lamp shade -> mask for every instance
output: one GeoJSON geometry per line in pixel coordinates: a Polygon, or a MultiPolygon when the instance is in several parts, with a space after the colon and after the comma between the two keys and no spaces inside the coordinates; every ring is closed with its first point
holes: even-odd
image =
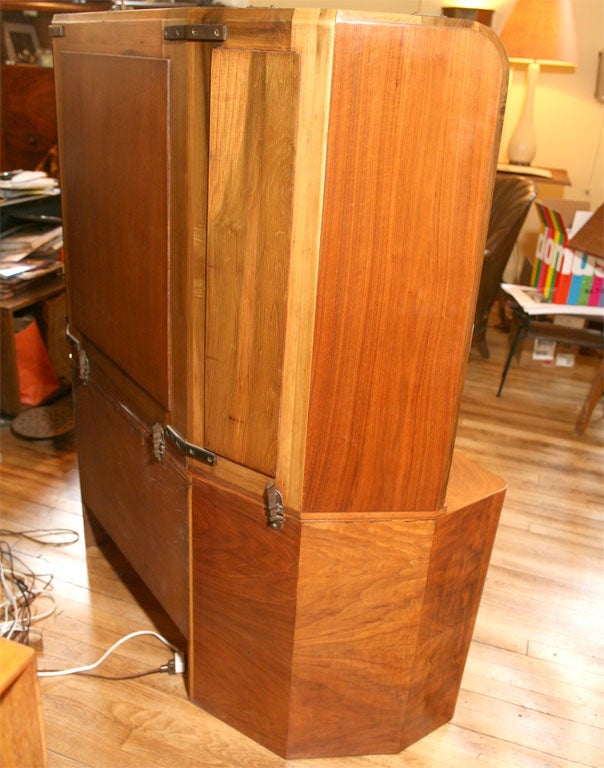
{"type": "Polygon", "coordinates": [[[518,0],[506,22],[501,34],[501,39],[511,61],[522,63],[537,62],[542,65],[550,65],[575,67],[577,60],[576,39],[571,0],[518,0]]]}

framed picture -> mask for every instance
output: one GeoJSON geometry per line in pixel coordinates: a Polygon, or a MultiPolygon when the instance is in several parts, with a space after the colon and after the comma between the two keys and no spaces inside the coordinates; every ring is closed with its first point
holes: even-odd
{"type": "Polygon", "coordinates": [[[5,41],[7,56],[7,63],[18,64],[37,64],[36,53],[40,47],[38,37],[35,29],[32,25],[7,22],[3,24],[5,41]]]}

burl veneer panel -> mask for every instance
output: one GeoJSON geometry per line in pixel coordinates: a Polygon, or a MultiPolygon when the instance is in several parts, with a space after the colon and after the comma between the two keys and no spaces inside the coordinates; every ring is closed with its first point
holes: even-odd
{"type": "Polygon", "coordinates": [[[94,383],[75,386],[76,434],[82,498],[84,504],[112,539],[171,617],[184,636],[188,635],[189,622],[188,531],[188,480],[168,450],[162,463],[154,458],[150,427],[138,420],[103,388],[94,383]]]}
{"type": "Polygon", "coordinates": [[[292,234],[294,165],[298,114],[300,55],[289,53],[217,50],[213,52],[210,118],[210,149],[208,203],[207,301],[205,391],[205,446],[214,452],[269,475],[275,475],[283,361],[290,243],[292,234]]]}
{"type": "Polygon", "coordinates": [[[191,691],[193,701],[278,753],[288,757],[398,750],[400,717],[410,683],[434,523],[395,521],[302,524],[292,516],[280,532],[268,529],[263,503],[194,479],[192,508],[193,616],[191,691]]]}
{"type": "Polygon", "coordinates": [[[196,703],[284,757],[293,758],[398,752],[451,718],[456,702],[504,494],[503,481],[460,458],[453,471],[449,508],[424,519],[369,517],[365,519],[310,522],[290,513],[281,532],[267,529],[263,502],[201,480],[194,479],[192,513],[193,602],[190,676],[191,697],[196,703]]]}
{"type": "Polygon", "coordinates": [[[326,512],[440,509],[443,505],[471,330],[473,304],[482,257],[493,174],[493,153],[500,134],[498,114],[505,67],[501,51],[489,36],[474,29],[452,28],[440,23],[356,23],[352,18],[336,25],[322,228],[302,510],[326,512]]]}
{"type": "Polygon", "coordinates": [[[57,136],[54,76],[52,69],[26,66],[2,66],[2,87],[0,91],[1,104],[2,142],[0,164],[2,171],[20,168],[27,169],[34,169],[57,142],[57,136]]]}
{"type": "Polygon", "coordinates": [[[452,718],[456,704],[505,493],[505,484],[497,477],[468,462],[454,459],[451,477],[450,507],[448,513],[437,519],[411,683],[401,734],[401,749],[416,741],[452,718]],[[461,489],[464,500],[457,508],[454,497],[461,489]],[[471,478],[469,485],[463,477],[464,473],[471,478]]]}
{"type": "Polygon", "coordinates": [[[168,285],[170,254],[168,243],[168,188],[169,150],[168,87],[169,61],[161,59],[62,52],[60,57],[62,114],[70,117],[62,121],[64,194],[65,224],[68,249],[66,262],[72,330],[89,338],[164,408],[168,407],[169,352],[168,347],[168,285]]]}
{"type": "Polygon", "coordinates": [[[434,528],[433,521],[376,520],[372,521],[305,523],[302,527],[296,625],[287,752],[288,758],[399,752],[401,719],[411,682],[434,528]]]}
{"type": "Polygon", "coordinates": [[[293,520],[280,532],[268,530],[262,500],[257,500],[194,479],[192,497],[191,555],[194,566],[192,577],[192,609],[193,623],[190,650],[190,693],[192,700],[210,712],[279,754],[285,754],[287,739],[298,569],[300,527],[293,520]]]}

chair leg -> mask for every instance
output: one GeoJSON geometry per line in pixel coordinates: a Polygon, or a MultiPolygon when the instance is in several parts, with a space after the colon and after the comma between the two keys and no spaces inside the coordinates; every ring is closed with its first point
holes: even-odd
{"type": "Polygon", "coordinates": [[[489,349],[486,340],[486,334],[483,334],[476,339],[476,345],[480,354],[484,359],[489,359],[490,355],[489,349]]]}
{"type": "Polygon", "coordinates": [[[588,424],[594,409],[598,401],[604,392],[604,360],[602,360],[593,381],[590,389],[576,423],[575,428],[575,432],[578,436],[583,434],[588,424]]]}

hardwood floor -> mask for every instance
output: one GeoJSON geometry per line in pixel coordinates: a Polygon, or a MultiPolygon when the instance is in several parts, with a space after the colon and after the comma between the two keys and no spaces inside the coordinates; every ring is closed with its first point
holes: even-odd
{"type": "MultiPolygon", "coordinates": [[[[545,367],[524,353],[521,365],[513,364],[501,398],[495,398],[507,341],[502,333],[491,328],[488,337],[492,357],[487,361],[471,353],[457,441],[457,448],[507,480],[509,486],[454,720],[398,755],[284,761],[189,703],[182,677],[163,674],[116,682],[78,676],[41,679],[41,685],[50,768],[156,766],[210,766],[214,768],[462,768],[578,768],[603,766],[602,684],[604,667],[603,498],[604,420],[600,401],[583,436],[574,435],[574,424],[598,364],[594,358],[579,357],[574,369],[545,367]]],[[[93,662],[121,636],[139,629],[155,629],[175,640],[175,631],[117,555],[92,548],[86,561],[83,541],[58,549],[2,535],[35,571],[52,573],[57,609],[53,616],[40,624],[43,642],[38,668],[61,668],[93,662]]],[[[82,530],[73,436],[54,441],[27,442],[2,427],[2,529],[67,527],[82,530]]],[[[155,639],[141,636],[121,646],[98,672],[122,676],[166,663],[171,654],[155,639]]]]}

